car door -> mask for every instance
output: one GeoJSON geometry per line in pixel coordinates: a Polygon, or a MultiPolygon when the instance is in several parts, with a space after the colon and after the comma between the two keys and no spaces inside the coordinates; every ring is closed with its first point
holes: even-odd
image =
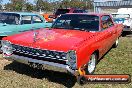
{"type": "Polygon", "coordinates": [[[102,54],[106,53],[109,49],[110,49],[112,40],[111,41],[112,37],[112,32],[111,28],[109,28],[108,22],[108,18],[110,18],[106,15],[105,15],[101,17],[101,28],[100,37],[99,35],[100,39],[102,48],[102,54]]]}
{"type": "Polygon", "coordinates": [[[24,32],[30,30],[34,27],[32,23],[32,16],[30,15],[23,15],[22,14],[21,19],[20,25],[17,26],[18,32],[24,32]]]}
{"type": "Polygon", "coordinates": [[[6,13],[2,12],[4,13],[0,13],[0,21],[1,19],[0,25],[1,29],[0,30],[1,34],[0,32],[0,36],[6,36],[18,33],[17,25],[18,26],[19,25],[20,15],[16,13],[6,13]]]}
{"type": "Polygon", "coordinates": [[[46,23],[44,19],[43,20],[40,16],[36,15],[33,15],[35,16],[32,16],[33,27],[34,29],[45,28],[50,27],[50,24],[52,23],[46,23]]]}
{"type": "Polygon", "coordinates": [[[111,41],[110,45],[112,46],[115,41],[116,41],[117,37],[117,32],[118,26],[115,26],[110,16],[108,16],[107,22],[109,29],[108,29],[111,35],[111,41]]]}

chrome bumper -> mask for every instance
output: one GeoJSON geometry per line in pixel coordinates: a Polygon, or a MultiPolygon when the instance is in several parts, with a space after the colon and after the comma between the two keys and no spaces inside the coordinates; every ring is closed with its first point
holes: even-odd
{"type": "Polygon", "coordinates": [[[45,61],[34,59],[22,56],[15,55],[7,56],[3,55],[4,58],[8,60],[15,61],[29,65],[31,65],[28,63],[35,63],[33,67],[35,67],[35,64],[41,64],[43,68],[41,69],[46,69],[55,71],[64,72],[69,72],[74,75],[75,75],[77,71],[75,70],[69,69],[71,68],[67,65],[56,63],[45,61]]]}
{"type": "Polygon", "coordinates": [[[124,26],[123,32],[124,31],[132,31],[132,27],[131,29],[130,26],[124,26]]]}

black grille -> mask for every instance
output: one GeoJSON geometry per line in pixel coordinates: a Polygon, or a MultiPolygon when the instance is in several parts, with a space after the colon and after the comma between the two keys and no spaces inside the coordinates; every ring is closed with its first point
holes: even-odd
{"type": "Polygon", "coordinates": [[[44,50],[32,48],[21,46],[12,44],[13,49],[13,53],[16,55],[27,57],[40,60],[48,61],[57,63],[66,64],[66,60],[65,62],[66,58],[66,53],[65,52],[61,52],[46,50],[44,50]]]}

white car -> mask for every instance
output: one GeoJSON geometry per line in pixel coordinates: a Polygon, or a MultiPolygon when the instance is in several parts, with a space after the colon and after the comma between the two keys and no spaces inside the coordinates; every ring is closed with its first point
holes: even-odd
{"type": "Polygon", "coordinates": [[[125,31],[130,32],[132,31],[132,18],[130,18],[130,14],[125,14],[117,13],[113,13],[112,16],[115,23],[122,23],[124,26],[124,30],[122,31],[127,32],[125,31]]]}

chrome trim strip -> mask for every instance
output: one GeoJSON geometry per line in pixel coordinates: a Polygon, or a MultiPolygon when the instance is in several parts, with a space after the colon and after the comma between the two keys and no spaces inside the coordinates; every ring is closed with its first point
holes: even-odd
{"type": "MultiPolygon", "coordinates": [[[[41,64],[45,66],[43,67],[48,66],[53,67],[54,68],[58,68],[62,70],[64,71],[62,72],[67,72],[68,71],[73,74],[75,74],[75,70],[69,69],[71,68],[67,65],[56,63],[45,61],[34,59],[22,56],[14,55],[14,54],[10,56],[7,56],[3,55],[4,58],[8,60],[12,60],[13,61],[14,60],[19,62],[22,63],[29,65],[29,61],[30,62],[41,64]]],[[[55,69],[55,70],[56,70],[57,69],[55,69]]]]}
{"type": "MultiPolygon", "coordinates": [[[[31,55],[34,56],[43,57],[47,58],[60,60],[65,61],[67,59],[65,57],[54,55],[57,57],[54,57],[54,56],[50,54],[47,56],[45,55],[47,54],[44,54],[40,55],[40,54],[36,52],[35,54],[31,52],[25,51],[21,49],[15,49],[13,46],[13,51],[21,54],[31,55]]],[[[28,47],[23,46],[14,44],[11,45],[24,48],[34,49],[35,50],[39,50],[39,49],[28,47]]],[[[66,55],[68,53],[55,51],[50,50],[46,50],[40,49],[42,51],[52,52],[61,53],[66,55]]]]}
{"type": "Polygon", "coordinates": [[[35,49],[42,50],[54,51],[63,53],[67,53],[68,51],[67,52],[63,51],[53,50],[44,49],[36,48],[28,46],[18,45],[20,44],[16,44],[10,43],[13,45],[15,45],[23,47],[35,49]]]}

